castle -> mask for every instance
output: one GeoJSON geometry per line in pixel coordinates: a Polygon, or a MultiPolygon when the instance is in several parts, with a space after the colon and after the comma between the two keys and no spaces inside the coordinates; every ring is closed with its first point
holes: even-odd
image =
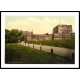
{"type": "Polygon", "coordinates": [[[53,33],[52,38],[55,39],[74,39],[75,37],[75,33],[72,32],[72,25],[57,25],[54,29],[53,27],[53,31],[52,35],[53,33]]]}
{"type": "Polygon", "coordinates": [[[30,31],[22,31],[22,35],[24,35],[26,37],[27,41],[38,41],[47,40],[51,40],[52,38],[52,34],[47,34],[49,35],[45,34],[33,34],[33,31],[28,32],[30,31]]]}
{"type": "Polygon", "coordinates": [[[33,34],[33,31],[28,32],[30,31],[22,31],[22,35],[24,35],[25,36],[27,41],[38,41],[49,40],[53,40],[58,39],[56,40],[65,39],[74,39],[75,37],[75,33],[72,32],[72,25],[58,25],[54,28],[53,29],[52,34],[33,34]]]}

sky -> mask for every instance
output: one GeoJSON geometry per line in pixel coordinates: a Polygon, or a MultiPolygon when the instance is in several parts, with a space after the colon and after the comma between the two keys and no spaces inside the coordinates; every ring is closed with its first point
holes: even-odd
{"type": "Polygon", "coordinates": [[[74,33],[75,31],[75,17],[73,16],[5,16],[5,28],[11,30],[12,29],[16,29],[24,31],[33,31],[34,34],[43,34],[47,33],[52,34],[52,31],[54,27],[60,24],[63,24],[72,25],[72,29],[74,33]]]}

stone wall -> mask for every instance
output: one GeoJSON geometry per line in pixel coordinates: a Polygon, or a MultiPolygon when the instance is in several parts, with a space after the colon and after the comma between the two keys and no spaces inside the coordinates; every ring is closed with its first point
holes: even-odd
{"type": "Polygon", "coordinates": [[[35,35],[34,33],[33,37],[33,41],[38,41],[47,40],[51,40],[52,39],[52,35],[43,35],[45,34],[37,35],[39,34],[35,35]]]}
{"type": "Polygon", "coordinates": [[[53,29],[53,37],[52,35],[53,39],[74,39],[75,37],[75,33],[72,33],[72,25],[58,25],[54,28],[53,29]]]}
{"type": "Polygon", "coordinates": [[[28,38],[26,38],[28,42],[29,41],[39,41],[46,40],[59,39],[74,39],[75,37],[75,33],[72,32],[72,25],[58,25],[54,28],[53,29],[53,33],[48,35],[44,34],[33,34],[33,31],[28,32],[30,31],[22,31],[22,35],[24,35],[24,36],[28,38]]]}
{"type": "Polygon", "coordinates": [[[27,41],[38,41],[47,40],[51,40],[52,39],[52,35],[50,34],[51,35],[41,34],[33,34],[33,32],[23,31],[22,34],[23,35],[26,37],[27,37],[27,41]]]}

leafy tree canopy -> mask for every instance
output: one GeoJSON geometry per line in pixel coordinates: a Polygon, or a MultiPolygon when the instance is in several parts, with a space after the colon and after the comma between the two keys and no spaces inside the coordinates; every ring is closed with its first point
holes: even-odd
{"type": "Polygon", "coordinates": [[[17,29],[13,29],[11,30],[5,29],[5,42],[8,43],[17,43],[20,39],[21,41],[22,36],[21,38],[22,33],[23,32],[17,29]]]}

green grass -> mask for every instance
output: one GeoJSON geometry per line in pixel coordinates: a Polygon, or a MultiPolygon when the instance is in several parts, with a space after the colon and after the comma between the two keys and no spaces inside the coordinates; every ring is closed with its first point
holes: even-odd
{"type": "Polygon", "coordinates": [[[41,43],[43,45],[53,46],[60,47],[68,48],[73,49],[75,48],[75,40],[49,40],[45,41],[31,41],[28,43],[40,44],[41,43]]]}
{"type": "Polygon", "coordinates": [[[5,45],[5,63],[8,64],[68,64],[73,63],[71,60],[64,57],[59,56],[54,54],[50,54],[50,53],[38,50],[24,46],[17,44],[13,44],[9,43],[5,45]]]}

